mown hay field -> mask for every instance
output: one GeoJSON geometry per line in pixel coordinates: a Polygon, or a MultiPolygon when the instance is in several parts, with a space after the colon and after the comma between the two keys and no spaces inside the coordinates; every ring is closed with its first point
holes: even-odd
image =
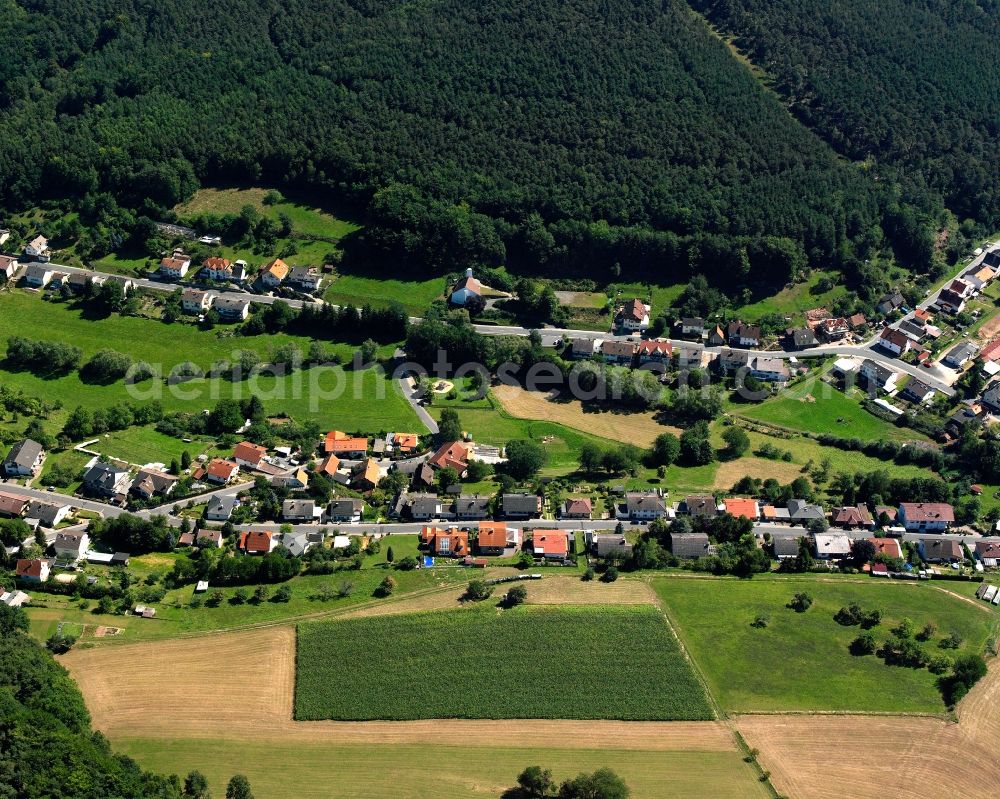
{"type": "Polygon", "coordinates": [[[338,622],[302,624],[298,627],[295,715],[298,720],[350,720],[452,718],[495,718],[663,720],[712,719],[712,711],[702,688],[662,615],[654,608],[525,606],[501,612],[491,604],[471,612],[437,612],[343,620],[338,622]],[[344,679],[351,674],[365,674],[364,681],[344,679]]]}

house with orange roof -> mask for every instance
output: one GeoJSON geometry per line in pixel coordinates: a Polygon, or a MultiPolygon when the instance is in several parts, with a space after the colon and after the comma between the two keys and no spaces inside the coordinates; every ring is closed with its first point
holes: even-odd
{"type": "Polygon", "coordinates": [[[392,432],[389,437],[389,444],[393,447],[395,452],[404,456],[411,454],[419,448],[419,436],[414,433],[406,433],[392,432]]]}
{"type": "Polygon", "coordinates": [[[473,271],[471,268],[466,270],[464,277],[454,285],[450,298],[451,303],[458,306],[463,306],[473,297],[477,298],[481,297],[482,291],[482,286],[479,280],[473,276],[473,271]]]}
{"type": "Polygon", "coordinates": [[[364,492],[373,490],[378,484],[381,478],[378,462],[372,458],[368,458],[357,468],[351,482],[351,486],[356,490],[364,492]]]}
{"type": "Polygon", "coordinates": [[[241,534],[239,538],[239,548],[249,554],[267,554],[274,550],[278,544],[278,537],[269,531],[249,531],[241,534]]]}
{"type": "Polygon", "coordinates": [[[266,287],[275,288],[279,287],[288,275],[290,268],[282,259],[276,258],[262,268],[258,274],[259,281],[266,287]]]}
{"type": "Polygon", "coordinates": [[[516,529],[507,527],[506,523],[498,522],[481,522],[478,527],[477,543],[477,549],[480,555],[502,555],[508,547],[517,547],[518,541],[518,534],[516,529]]]}
{"type": "Polygon", "coordinates": [[[335,455],[330,454],[316,465],[316,471],[331,477],[337,473],[340,465],[340,459],[335,455]]]}
{"type": "Polygon", "coordinates": [[[205,468],[203,477],[210,482],[221,484],[225,485],[233,481],[239,473],[239,465],[231,461],[218,458],[213,458],[205,468]]]}
{"type": "Polygon", "coordinates": [[[229,259],[213,256],[204,259],[202,268],[199,272],[199,276],[207,279],[219,281],[228,281],[233,279],[233,267],[232,263],[229,259]]]}
{"type": "Polygon", "coordinates": [[[433,540],[430,551],[437,557],[464,557],[469,554],[469,533],[453,528],[446,530],[438,531],[433,540]]]}
{"type": "Polygon", "coordinates": [[[756,500],[744,498],[725,498],[724,503],[725,509],[728,514],[735,517],[743,517],[749,520],[754,521],[759,517],[760,513],[758,504],[756,500]]]}
{"type": "Polygon", "coordinates": [[[896,558],[903,558],[903,553],[899,539],[895,538],[874,537],[866,539],[875,546],[876,554],[881,554],[896,558]]]}
{"type": "Polygon", "coordinates": [[[986,345],[980,352],[980,357],[985,361],[994,361],[1000,358],[1000,338],[995,338],[986,345]]]}
{"type": "Polygon", "coordinates": [[[532,539],[532,549],[535,556],[555,560],[562,560],[567,557],[569,550],[569,539],[567,533],[557,530],[540,529],[533,531],[532,539]]]}
{"type": "Polygon", "coordinates": [[[341,458],[362,458],[367,454],[368,446],[368,441],[367,437],[350,436],[341,431],[334,430],[327,434],[324,443],[324,451],[328,454],[334,454],[341,458]]]}
{"type": "Polygon", "coordinates": [[[257,469],[260,465],[267,451],[265,447],[248,441],[244,441],[237,444],[234,450],[233,458],[240,466],[251,469],[257,469]]]}
{"type": "Polygon", "coordinates": [[[427,462],[431,467],[437,469],[454,468],[460,477],[464,477],[468,469],[468,449],[458,441],[443,444],[427,462]]]}
{"type": "Polygon", "coordinates": [[[161,259],[159,267],[159,272],[164,278],[173,279],[181,279],[186,275],[190,267],[190,258],[182,253],[175,253],[172,255],[161,259]]]}
{"type": "Polygon", "coordinates": [[[669,340],[661,339],[647,339],[639,343],[637,350],[638,359],[640,364],[644,364],[652,362],[667,363],[671,360],[673,348],[672,344],[669,340]]]}
{"type": "Polygon", "coordinates": [[[561,508],[560,517],[566,519],[583,519],[590,520],[592,513],[592,502],[590,498],[585,497],[583,498],[569,498],[565,500],[561,508]]]}

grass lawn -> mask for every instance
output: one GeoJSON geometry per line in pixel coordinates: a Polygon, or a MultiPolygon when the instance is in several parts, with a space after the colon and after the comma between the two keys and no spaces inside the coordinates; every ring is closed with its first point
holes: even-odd
{"type": "Polygon", "coordinates": [[[328,302],[340,305],[383,307],[396,303],[401,304],[410,315],[418,316],[424,314],[431,303],[442,296],[446,288],[444,278],[434,277],[424,280],[403,280],[395,276],[380,277],[351,274],[341,274],[334,277],[327,285],[322,297],[328,302]]]}
{"type": "Polygon", "coordinates": [[[298,720],[333,719],[346,720],[452,718],[540,718],[650,720],[708,719],[713,717],[706,696],[659,612],[652,608],[523,606],[500,613],[491,599],[471,611],[448,611],[303,624],[298,627],[295,715],[298,720]],[[352,683],[342,678],[349,674],[365,674],[364,681],[352,683]],[[468,680],[493,690],[472,690],[468,680]]]}
{"type": "Polygon", "coordinates": [[[868,441],[889,439],[910,440],[926,440],[926,436],[906,428],[900,428],[873,415],[865,410],[857,399],[847,396],[841,391],[817,378],[809,379],[761,403],[733,404],[732,413],[783,427],[819,434],[827,433],[844,438],[858,438],[868,441]]]}
{"type": "Polygon", "coordinates": [[[936,644],[944,637],[956,631],[965,641],[958,653],[982,651],[996,624],[996,616],[924,584],[786,577],[768,579],[738,580],[664,578],[654,581],[654,587],[666,607],[669,618],[706,679],[710,691],[726,711],[739,712],[828,711],[945,712],[945,706],[936,685],[936,677],[927,670],[888,666],[875,655],[856,657],[849,654],[848,645],[861,632],[859,627],[843,627],[832,619],[838,608],[856,601],[865,609],[881,609],[884,621],[872,631],[879,645],[887,638],[890,629],[906,616],[919,628],[931,621],[938,631],[923,647],[930,654],[942,652],[936,644]],[[815,601],[806,613],[796,613],[785,606],[794,593],[805,590],[815,601]],[[758,614],[769,615],[768,626],[760,629],[749,626],[758,614]]]}
{"type": "Polygon", "coordinates": [[[745,319],[754,320],[770,314],[779,314],[799,321],[804,318],[805,311],[818,307],[826,307],[832,311],[831,305],[848,291],[837,273],[815,272],[804,282],[795,284],[790,288],[785,288],[773,295],[734,309],[734,315],[745,319]],[[827,292],[815,293],[817,285],[824,276],[834,281],[834,287],[827,292]]]}
{"type": "Polygon", "coordinates": [[[132,427],[125,430],[102,435],[99,442],[88,447],[109,457],[140,465],[157,462],[169,465],[172,459],[180,460],[182,453],[187,450],[192,459],[203,453],[207,453],[213,446],[213,441],[197,439],[187,443],[177,438],[160,433],[152,427],[132,427]]]}
{"type": "Polygon", "coordinates": [[[283,799],[290,796],[306,799],[494,799],[516,784],[516,778],[526,765],[538,763],[551,770],[558,781],[605,766],[615,769],[630,788],[632,799],[695,799],[708,796],[738,799],[770,796],[737,751],[647,751],[617,748],[612,752],[595,739],[591,749],[573,749],[554,742],[552,748],[513,746],[497,741],[430,741],[421,745],[390,743],[369,744],[284,742],[279,735],[272,741],[247,741],[213,738],[208,747],[205,740],[114,739],[115,749],[136,759],[145,768],[160,772],[185,774],[195,768],[207,776],[214,796],[223,796],[228,779],[236,772],[248,775],[256,799],[283,799]]]}

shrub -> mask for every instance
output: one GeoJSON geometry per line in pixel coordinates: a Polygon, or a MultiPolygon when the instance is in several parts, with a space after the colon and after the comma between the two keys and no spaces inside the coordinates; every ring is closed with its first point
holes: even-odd
{"type": "Polygon", "coordinates": [[[751,626],[758,629],[763,629],[767,627],[769,623],[769,616],[766,614],[758,614],[751,623],[751,626]]]}
{"type": "Polygon", "coordinates": [[[618,568],[614,566],[610,566],[601,577],[601,581],[608,583],[615,582],[619,576],[619,572],[618,568]]]}
{"type": "Polygon", "coordinates": [[[465,593],[464,598],[471,601],[483,601],[492,596],[494,590],[493,586],[480,579],[476,579],[469,582],[465,593]]]}
{"type": "Polygon", "coordinates": [[[876,643],[874,637],[871,633],[862,633],[850,643],[849,648],[852,655],[859,656],[869,655],[874,653],[876,649],[876,643]]]}
{"type": "Polygon", "coordinates": [[[507,607],[514,607],[523,604],[527,598],[527,589],[521,585],[516,585],[508,590],[504,599],[504,605],[507,607]]]}
{"type": "Polygon", "coordinates": [[[807,611],[811,607],[813,600],[810,594],[803,592],[795,594],[786,606],[800,613],[807,611]]]}

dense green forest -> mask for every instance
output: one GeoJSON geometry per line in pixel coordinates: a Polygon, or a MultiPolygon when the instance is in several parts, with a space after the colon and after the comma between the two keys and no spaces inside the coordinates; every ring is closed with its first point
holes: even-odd
{"type": "Polygon", "coordinates": [[[176,777],[166,778],[144,772],[129,758],[113,754],[105,737],[90,730],[90,718],[78,689],[68,674],[43,647],[26,635],[27,617],[23,610],[0,605],[0,797],[61,797],[65,799],[180,799],[183,789],[176,777]]]}
{"type": "MultiPolygon", "coordinates": [[[[114,248],[129,238],[139,217],[158,218],[200,184],[253,182],[312,187],[353,209],[368,225],[349,245],[359,255],[441,271],[468,263],[502,264],[549,274],[570,271],[600,277],[643,274],[669,281],[704,272],[724,283],[783,283],[807,262],[835,266],[865,258],[883,242],[881,225],[892,202],[877,183],[799,125],[682,0],[481,0],[475,4],[458,0],[219,0],[5,0],[0,21],[0,204],[10,210],[42,200],[71,201],[102,234],[100,247],[114,248]]],[[[921,233],[913,226],[888,225],[884,232],[897,247],[921,233]]]]}
{"type": "Polygon", "coordinates": [[[926,208],[942,200],[961,219],[978,220],[994,231],[1000,226],[1000,5],[993,0],[691,0],[693,6],[734,41],[764,71],[798,118],[827,139],[838,151],[857,162],[872,158],[882,176],[900,184],[910,201],[926,208]]]}

